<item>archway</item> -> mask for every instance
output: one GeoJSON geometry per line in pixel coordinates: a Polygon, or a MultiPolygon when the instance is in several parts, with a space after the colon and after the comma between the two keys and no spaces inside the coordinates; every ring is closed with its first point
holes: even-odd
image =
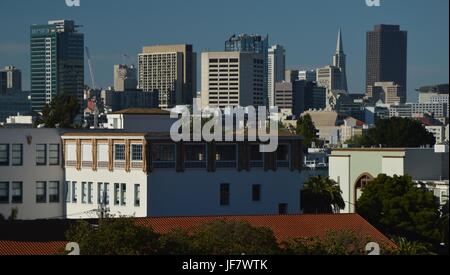
{"type": "Polygon", "coordinates": [[[363,192],[362,191],[364,187],[375,179],[373,176],[368,173],[363,173],[365,174],[360,175],[355,183],[354,196],[354,201],[355,209],[359,199],[362,195],[363,192]]]}

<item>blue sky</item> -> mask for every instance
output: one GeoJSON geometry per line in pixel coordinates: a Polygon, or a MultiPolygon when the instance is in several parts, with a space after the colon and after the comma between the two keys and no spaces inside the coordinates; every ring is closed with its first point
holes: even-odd
{"type": "MultiPolygon", "coordinates": [[[[197,52],[209,50],[223,50],[225,40],[233,33],[246,33],[269,34],[271,43],[284,45],[287,51],[287,65],[291,68],[311,68],[330,64],[335,48],[338,28],[343,28],[344,47],[348,60],[348,79],[351,92],[360,92],[364,90],[365,76],[365,32],[373,28],[374,24],[400,24],[403,29],[409,31],[408,56],[408,87],[410,100],[416,100],[414,89],[427,84],[448,83],[449,69],[449,0],[381,0],[381,7],[367,7],[364,0],[179,0],[81,0],[81,7],[71,9],[65,5],[65,0],[0,0],[0,66],[13,65],[23,70],[24,88],[29,89],[29,25],[43,23],[53,19],[72,19],[84,26],[81,30],[85,33],[85,41],[91,52],[96,80],[99,86],[106,87],[113,84],[113,64],[122,63],[122,55],[126,53],[136,59],[137,54],[144,45],[175,43],[192,43],[197,52]]],[[[90,82],[86,66],[86,84],[90,82]]]]}

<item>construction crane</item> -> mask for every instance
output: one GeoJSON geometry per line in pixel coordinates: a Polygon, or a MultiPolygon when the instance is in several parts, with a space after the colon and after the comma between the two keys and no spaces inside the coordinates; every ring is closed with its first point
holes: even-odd
{"type": "Polygon", "coordinates": [[[94,76],[92,65],[91,58],[90,54],[89,49],[88,47],[85,47],[87,57],[88,65],[90,73],[90,75],[92,83],[92,89],[94,89],[95,90],[96,88],[94,76]]]}
{"type": "MultiPolygon", "coordinates": [[[[87,47],[85,47],[88,64],[91,79],[92,83],[92,89],[95,90],[96,88],[95,82],[94,75],[91,58],[89,48],[87,47]]],[[[94,129],[97,129],[98,127],[99,110],[98,107],[97,102],[97,98],[95,98],[94,101],[94,129]]]]}

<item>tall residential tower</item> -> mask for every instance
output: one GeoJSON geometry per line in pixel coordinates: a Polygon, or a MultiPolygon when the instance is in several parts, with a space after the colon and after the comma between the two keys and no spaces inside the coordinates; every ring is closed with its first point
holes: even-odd
{"type": "Polygon", "coordinates": [[[269,106],[275,106],[274,93],[275,95],[275,84],[284,80],[285,76],[285,65],[286,61],[285,50],[283,46],[279,45],[274,45],[269,49],[268,64],[268,92],[269,106]]]}

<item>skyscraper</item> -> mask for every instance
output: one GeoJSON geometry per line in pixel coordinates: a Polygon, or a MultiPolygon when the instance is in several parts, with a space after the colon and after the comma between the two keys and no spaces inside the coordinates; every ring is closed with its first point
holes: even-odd
{"type": "Polygon", "coordinates": [[[340,90],[347,91],[348,91],[348,87],[346,71],[346,56],[344,52],[342,34],[342,32],[340,28],[338,35],[336,50],[335,54],[333,57],[333,65],[341,70],[341,77],[340,90]]]}
{"type": "Polygon", "coordinates": [[[400,31],[400,26],[396,25],[376,25],[373,31],[367,32],[366,80],[366,87],[374,86],[375,82],[393,82],[402,87],[406,92],[407,88],[407,31],[400,31]]]}
{"type": "Polygon", "coordinates": [[[193,45],[165,45],[144,47],[142,52],[139,56],[139,88],[145,91],[158,91],[160,99],[160,108],[171,108],[177,105],[191,105],[196,94],[196,55],[193,51],[193,45]]]}
{"type": "Polygon", "coordinates": [[[237,52],[204,52],[202,55],[202,64],[201,68],[202,72],[202,106],[215,108],[261,106],[265,106],[265,100],[263,90],[263,83],[264,77],[263,73],[264,63],[264,57],[262,54],[237,52]]]}
{"type": "Polygon", "coordinates": [[[269,91],[268,97],[270,106],[274,106],[274,102],[275,84],[284,80],[285,74],[285,64],[286,60],[285,55],[285,50],[283,46],[279,45],[274,45],[269,49],[268,66],[268,93],[269,91]]]}
{"type": "Polygon", "coordinates": [[[11,66],[7,66],[2,70],[0,70],[0,95],[4,95],[14,93],[21,92],[22,90],[22,76],[21,71],[11,66]]]}
{"type": "Polygon", "coordinates": [[[234,35],[228,39],[225,43],[225,52],[235,52],[254,53],[263,54],[264,58],[264,79],[263,88],[265,104],[266,106],[269,102],[268,87],[268,77],[269,72],[268,65],[268,61],[269,39],[267,35],[265,38],[259,35],[254,35],[242,34],[238,36],[234,35]]]}
{"type": "Polygon", "coordinates": [[[49,21],[47,25],[35,25],[31,26],[31,85],[32,110],[39,113],[45,105],[50,103],[57,94],[66,93],[77,97],[80,102],[83,98],[84,80],[84,35],[78,32],[74,21],[68,20],[59,20],[55,21],[49,21]]]}
{"type": "Polygon", "coordinates": [[[129,66],[125,65],[115,65],[114,68],[114,90],[117,91],[136,90],[138,85],[137,76],[137,70],[133,65],[129,66]]]}

